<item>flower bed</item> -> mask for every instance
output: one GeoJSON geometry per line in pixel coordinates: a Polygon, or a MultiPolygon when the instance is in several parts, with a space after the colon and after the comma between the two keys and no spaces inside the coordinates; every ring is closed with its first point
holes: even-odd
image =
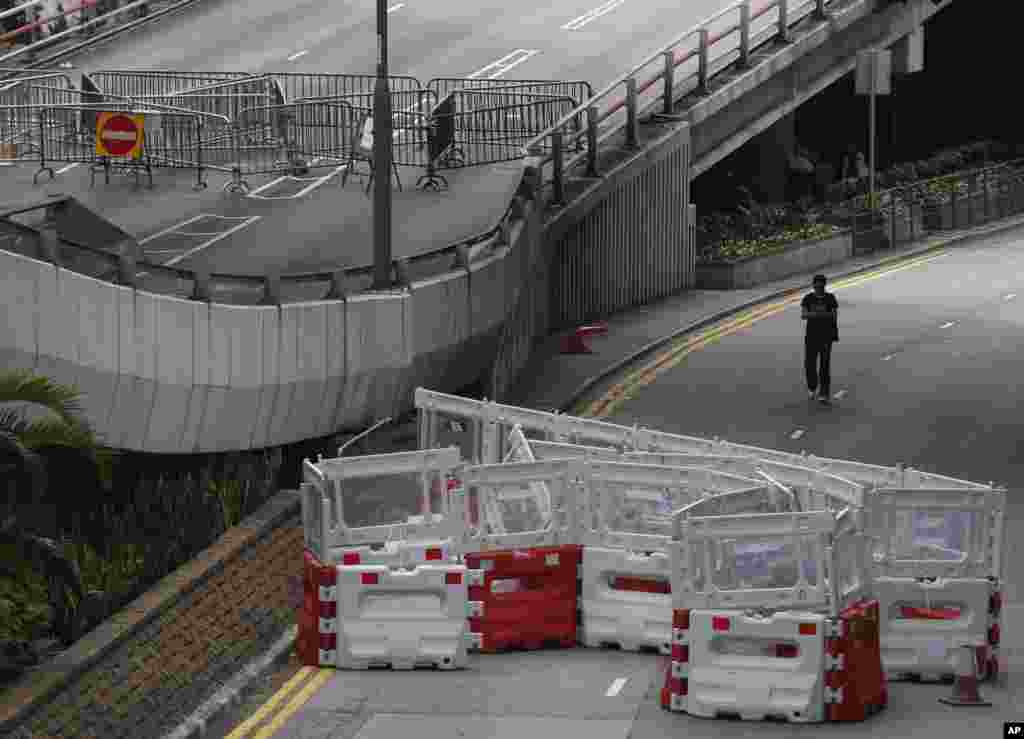
{"type": "Polygon", "coordinates": [[[726,241],[717,248],[715,257],[696,263],[696,288],[701,289],[725,290],[746,288],[799,273],[813,270],[848,259],[853,253],[852,233],[829,224],[816,224],[786,231],[778,236],[754,241],[726,241]]]}

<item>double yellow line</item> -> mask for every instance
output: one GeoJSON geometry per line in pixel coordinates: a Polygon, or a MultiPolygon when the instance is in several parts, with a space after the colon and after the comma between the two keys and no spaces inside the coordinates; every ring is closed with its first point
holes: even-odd
{"type": "MultiPolygon", "coordinates": [[[[641,389],[653,383],[659,375],[677,366],[690,354],[704,348],[717,341],[778,313],[802,299],[802,294],[795,291],[787,297],[759,305],[737,316],[726,319],[706,330],[690,335],[685,335],[669,342],[668,347],[637,368],[627,372],[601,396],[595,400],[585,401],[581,404],[580,416],[596,418],[606,418],[618,410],[641,389]]],[[[949,253],[945,248],[931,253],[834,282],[830,289],[849,288],[885,276],[916,267],[944,256],[949,253]]]]}
{"type": "Polygon", "coordinates": [[[272,698],[251,716],[233,730],[225,739],[270,739],[336,672],[332,669],[308,667],[302,668],[277,691],[272,698]]]}

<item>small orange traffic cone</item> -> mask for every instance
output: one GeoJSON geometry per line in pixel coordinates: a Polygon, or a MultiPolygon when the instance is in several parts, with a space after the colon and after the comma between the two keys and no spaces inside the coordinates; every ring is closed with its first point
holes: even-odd
{"type": "Polygon", "coordinates": [[[976,648],[971,645],[961,645],[958,652],[957,669],[952,695],[948,698],[940,698],[939,702],[953,706],[992,706],[991,702],[982,699],[979,692],[976,665],[976,648]]]}

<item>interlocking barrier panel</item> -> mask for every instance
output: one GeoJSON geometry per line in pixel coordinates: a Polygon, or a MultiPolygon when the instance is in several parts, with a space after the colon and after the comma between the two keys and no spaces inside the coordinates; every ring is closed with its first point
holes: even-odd
{"type": "Polygon", "coordinates": [[[395,556],[409,563],[427,560],[428,550],[440,549],[447,558],[459,554],[466,537],[466,518],[461,495],[443,495],[443,511],[429,511],[432,489],[443,484],[461,463],[457,448],[366,456],[303,461],[302,507],[307,546],[321,561],[331,564],[340,563],[346,552],[368,558],[372,546],[383,561],[395,556]],[[401,521],[351,527],[346,520],[346,501],[364,494],[383,501],[400,497],[402,493],[416,502],[413,510],[426,511],[432,515],[415,518],[405,515],[401,521]]]}
{"type": "Polygon", "coordinates": [[[585,546],[582,553],[581,628],[580,642],[587,647],[598,647],[613,644],[626,651],[638,651],[645,647],[666,655],[671,652],[672,600],[670,592],[670,559],[664,552],[637,553],[622,549],[585,546]]]}
{"type": "Polygon", "coordinates": [[[577,639],[578,581],[582,547],[575,545],[565,545],[466,554],[466,562],[468,569],[483,571],[482,582],[469,588],[470,603],[479,604],[478,615],[470,618],[469,622],[476,649],[483,652],[498,652],[513,648],[536,649],[545,646],[574,647],[577,639]]]}
{"type": "Polygon", "coordinates": [[[661,706],[668,710],[708,718],[732,717],[747,720],[781,719],[796,723],[814,723],[826,721],[863,721],[887,705],[888,695],[879,653],[877,601],[863,600],[846,606],[834,617],[812,612],[785,612],[770,614],[754,614],[731,610],[678,609],[674,611],[672,657],[661,693],[661,706]]]}
{"type": "Polygon", "coordinates": [[[431,666],[444,670],[464,668],[467,663],[468,617],[480,609],[470,609],[467,597],[469,581],[480,582],[482,573],[469,571],[461,564],[419,565],[412,571],[392,569],[385,565],[337,565],[337,667],[344,669],[366,669],[376,666],[387,666],[397,670],[410,670],[418,666],[431,666]]]}

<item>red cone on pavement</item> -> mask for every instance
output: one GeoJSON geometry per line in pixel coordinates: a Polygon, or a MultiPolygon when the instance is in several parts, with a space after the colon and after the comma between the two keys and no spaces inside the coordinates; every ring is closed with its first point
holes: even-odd
{"type": "Polygon", "coordinates": [[[956,678],[954,684],[952,694],[949,698],[940,698],[939,702],[953,706],[992,706],[991,702],[982,699],[979,693],[976,665],[976,648],[971,645],[961,645],[958,653],[956,678]]]}

